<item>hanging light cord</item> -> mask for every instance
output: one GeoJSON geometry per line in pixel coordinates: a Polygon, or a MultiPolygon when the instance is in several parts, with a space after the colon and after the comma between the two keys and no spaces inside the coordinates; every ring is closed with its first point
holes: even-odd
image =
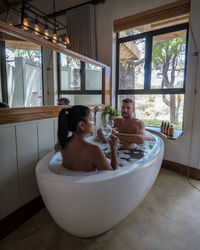
{"type": "Polygon", "coordinates": [[[197,91],[197,77],[198,73],[199,57],[199,52],[198,48],[193,31],[191,20],[189,20],[189,25],[192,39],[194,43],[195,49],[195,51],[193,55],[196,57],[195,77],[194,81],[195,86],[194,91],[195,96],[193,102],[192,120],[191,128],[190,139],[189,153],[188,157],[187,172],[186,178],[189,184],[200,192],[200,189],[197,187],[191,182],[189,177],[190,173],[190,168],[189,166],[191,162],[191,158],[192,140],[192,135],[194,127],[194,123],[195,107],[195,103],[197,91]]]}
{"type": "Polygon", "coordinates": [[[55,9],[55,0],[53,0],[53,4],[54,18],[54,28],[56,31],[56,22],[55,9]]]}

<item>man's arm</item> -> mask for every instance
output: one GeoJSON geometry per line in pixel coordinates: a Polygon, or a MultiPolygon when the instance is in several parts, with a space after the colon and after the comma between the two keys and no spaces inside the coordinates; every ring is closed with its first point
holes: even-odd
{"type": "Polygon", "coordinates": [[[129,134],[121,133],[117,132],[114,128],[113,130],[113,134],[117,136],[121,141],[129,142],[130,143],[143,144],[145,140],[145,127],[144,123],[140,121],[139,123],[138,121],[138,129],[136,134],[129,134]]]}

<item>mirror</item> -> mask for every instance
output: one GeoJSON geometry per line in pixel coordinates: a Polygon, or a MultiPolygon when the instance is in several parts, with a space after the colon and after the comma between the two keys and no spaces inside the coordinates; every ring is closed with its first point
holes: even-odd
{"type": "Polygon", "coordinates": [[[26,107],[43,106],[43,92],[42,69],[42,50],[41,46],[31,42],[0,32],[1,64],[1,87],[4,82],[4,85],[1,92],[1,101],[6,100],[10,107],[26,107]]]}
{"type": "Polygon", "coordinates": [[[37,107],[57,104],[57,98],[65,97],[70,99],[71,104],[83,104],[87,105],[94,104],[101,104],[110,98],[110,68],[105,65],[74,52],[55,44],[35,35],[1,22],[0,23],[0,57],[1,61],[0,96],[0,101],[6,101],[11,108],[20,107],[37,107]]]}

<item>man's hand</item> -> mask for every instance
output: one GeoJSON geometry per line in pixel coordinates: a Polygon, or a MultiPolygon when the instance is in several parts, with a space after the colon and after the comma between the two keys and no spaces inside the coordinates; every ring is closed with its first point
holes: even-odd
{"type": "Polygon", "coordinates": [[[115,136],[117,136],[118,132],[117,128],[113,128],[112,130],[112,134],[115,136]]]}

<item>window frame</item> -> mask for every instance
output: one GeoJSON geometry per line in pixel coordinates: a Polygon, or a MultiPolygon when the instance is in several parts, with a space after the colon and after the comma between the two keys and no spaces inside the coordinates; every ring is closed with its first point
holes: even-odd
{"type": "Polygon", "coordinates": [[[116,56],[117,56],[116,65],[116,107],[118,107],[118,96],[121,95],[131,95],[144,94],[148,95],[163,94],[185,94],[186,76],[187,63],[188,43],[189,27],[189,23],[183,23],[181,24],[180,24],[168,27],[150,31],[142,33],[121,38],[119,38],[119,33],[117,33],[117,37],[116,56]],[[160,35],[177,31],[179,31],[180,30],[186,30],[186,38],[185,61],[184,75],[183,84],[183,88],[151,89],[151,78],[152,66],[151,68],[152,62],[152,47],[153,37],[157,35],[160,35]],[[120,52],[120,44],[126,42],[135,41],[133,40],[143,39],[141,38],[146,38],[145,45],[146,45],[145,50],[144,76],[144,89],[129,89],[125,90],[123,89],[119,89],[119,74],[120,52]]]}
{"type": "Polygon", "coordinates": [[[0,51],[1,63],[0,61],[1,65],[1,81],[2,97],[2,101],[6,103],[8,103],[8,93],[7,80],[6,63],[6,54],[5,41],[0,41],[0,51]]]}
{"type": "MultiPolygon", "coordinates": [[[[8,103],[8,86],[7,77],[6,60],[6,45],[5,41],[0,41],[0,58],[1,70],[0,68],[1,74],[1,83],[2,95],[2,101],[8,103]]],[[[43,50],[43,46],[41,46],[41,71],[42,89],[42,106],[44,106],[44,66],[43,59],[44,61],[43,50]]],[[[22,108],[26,108],[25,106],[23,107],[19,107],[22,108]]]]}
{"type": "MultiPolygon", "coordinates": [[[[81,64],[80,69],[80,90],[62,90],[61,87],[61,69],[61,53],[59,52],[57,52],[57,71],[58,89],[58,97],[59,99],[61,95],[85,95],[101,95],[102,101],[103,103],[103,77],[102,80],[102,89],[100,90],[86,90],[85,81],[86,80],[85,67],[86,62],[80,60],[81,64]]],[[[101,66],[102,72],[103,74],[103,69],[101,66]]]]}

